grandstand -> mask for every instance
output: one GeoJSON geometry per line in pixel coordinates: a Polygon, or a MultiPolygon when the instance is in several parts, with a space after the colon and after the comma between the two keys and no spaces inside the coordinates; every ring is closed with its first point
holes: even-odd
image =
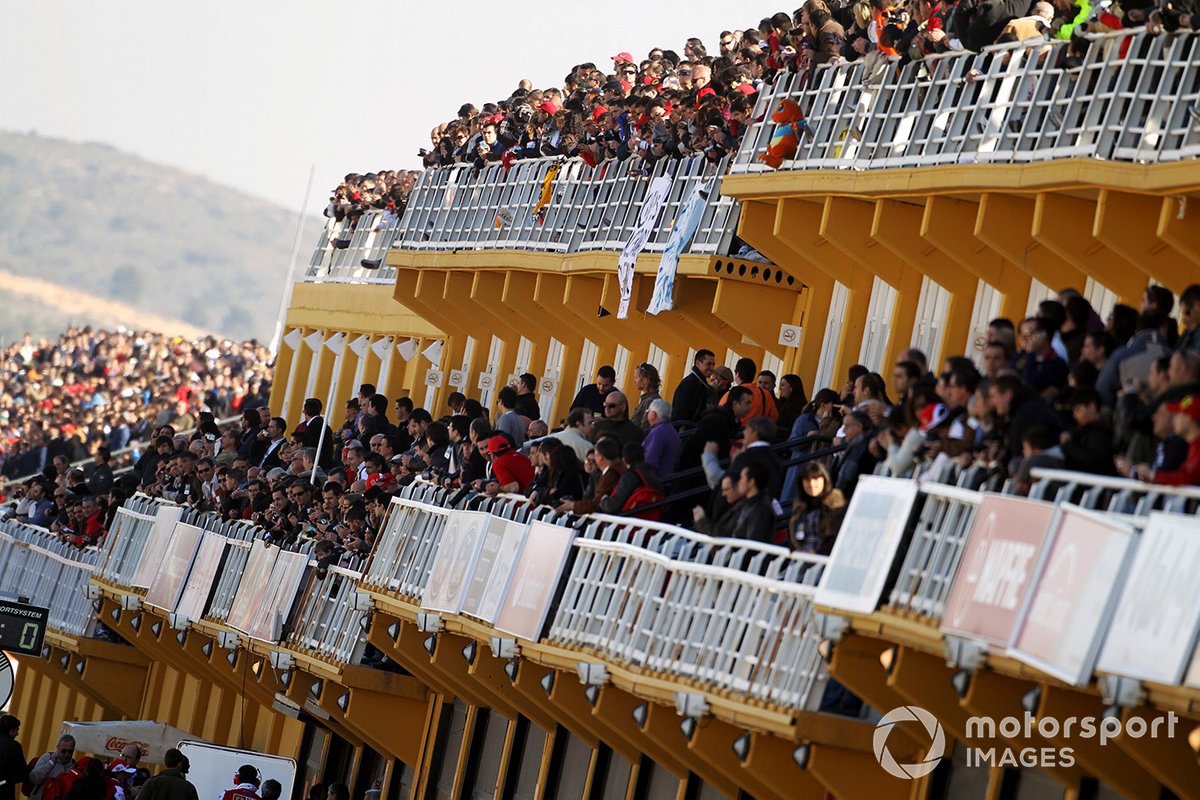
{"type": "MultiPolygon", "coordinates": [[[[1200,488],[1028,464],[1024,476],[985,456],[857,474],[831,553],[703,533],[634,515],[577,514],[517,497],[412,481],[383,502],[368,557],[329,565],[306,537],[284,540],[261,523],[138,493],[122,503],[100,547],[76,549],[38,527],[8,520],[0,530],[0,591],[51,611],[42,655],[22,656],[13,707],[29,750],[53,746],[62,719],[156,719],[211,741],[296,757],[305,784],[342,780],[359,796],[378,781],[382,797],[609,798],[1147,798],[1200,796],[1200,603],[1194,592],[1200,488]]],[[[291,300],[274,370],[269,414],[293,425],[318,397],[332,416],[361,384],[439,416],[459,391],[494,410],[502,387],[534,373],[541,417],[555,428],[604,364],[630,392],[640,364],[652,364],[666,388],[683,382],[704,347],[723,365],[752,358],[758,368],[837,390],[855,365],[886,375],[915,348],[950,386],[967,367],[941,368],[956,354],[982,366],[994,318],[1023,322],[1064,288],[1076,288],[1102,319],[1119,303],[1137,307],[1152,284],[1178,298],[1200,275],[1195,233],[1200,199],[1200,36],[1135,29],[1089,35],[1085,54],[1067,58],[1068,41],[1029,41],[930,56],[874,75],[860,62],[825,65],[764,84],[738,149],[724,156],[595,163],[559,156],[426,167],[399,213],[375,207],[329,223],[291,300]],[[800,103],[812,132],[776,170],[760,162],[776,128],[765,115],[783,98],[800,103]],[[676,221],[693,213],[696,228],[680,242],[676,221]],[[620,259],[635,265],[627,288],[617,270],[620,259]]],[[[815,433],[793,440],[783,430],[780,463],[801,467],[851,448],[815,433]]],[[[697,470],[667,477],[667,510],[700,479],[697,470]]],[[[1188,393],[1164,406],[1187,417],[1188,393]]]]}

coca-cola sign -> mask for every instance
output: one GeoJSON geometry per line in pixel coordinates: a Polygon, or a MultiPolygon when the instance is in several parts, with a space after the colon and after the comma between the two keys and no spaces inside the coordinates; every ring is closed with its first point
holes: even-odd
{"type": "Polygon", "coordinates": [[[141,758],[146,758],[149,754],[149,747],[148,743],[137,741],[129,741],[120,737],[113,736],[108,738],[105,744],[106,751],[114,752],[119,754],[128,744],[133,744],[138,746],[141,758]]]}

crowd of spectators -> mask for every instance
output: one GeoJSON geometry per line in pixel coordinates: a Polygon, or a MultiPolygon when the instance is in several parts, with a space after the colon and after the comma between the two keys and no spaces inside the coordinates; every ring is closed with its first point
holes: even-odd
{"type": "MultiPolygon", "coordinates": [[[[53,456],[43,476],[25,485],[10,512],[83,546],[101,540],[118,503],[136,491],[263,527],[268,544],[313,546],[322,565],[360,566],[370,553],[392,495],[413,481],[430,481],[467,493],[520,495],[567,513],[629,513],[675,521],[718,535],[782,542],[827,553],[860,476],[874,472],[937,479],[977,466],[975,485],[1028,492],[1032,467],[1056,467],[1172,485],[1200,485],[1200,285],[1193,285],[1177,300],[1164,286],[1148,286],[1139,308],[1116,304],[1104,321],[1080,293],[1066,289],[1026,320],[992,320],[980,362],[958,355],[931,366],[919,350],[910,350],[883,376],[856,364],[842,386],[822,388],[810,397],[799,377],[758,370],[751,358],[721,367],[711,350],[697,350],[691,369],[666,399],[658,370],[650,363],[636,366],[630,395],[619,389],[614,368],[602,366],[555,425],[544,419],[531,373],[498,391],[493,409],[454,391],[437,416],[404,397],[391,400],[366,383],[327,421],[320,399],[307,398],[296,420],[273,417],[262,396],[238,395],[241,419],[221,428],[210,410],[195,413],[196,430],[185,432],[179,420],[147,426],[150,445],[127,475],[113,476],[106,445],[96,444],[92,469],[71,468],[64,453],[53,456]]],[[[195,369],[200,350],[175,343],[181,367],[195,369]]],[[[255,374],[248,362],[234,372],[255,374]]]]}
{"type": "Polygon", "coordinates": [[[137,485],[120,481],[115,474],[126,464],[140,457],[156,432],[168,428],[205,438],[220,436],[215,420],[267,402],[272,374],[270,352],[256,341],[236,342],[209,337],[191,342],[148,332],[104,331],[84,327],[71,329],[56,340],[34,341],[30,335],[4,349],[0,375],[0,469],[6,481],[4,495],[8,515],[52,529],[82,546],[96,541],[117,504],[135,490],[137,485]]]}
{"type": "Polygon", "coordinates": [[[405,170],[383,170],[364,174],[351,173],[346,175],[341,183],[333,190],[324,212],[325,216],[339,223],[349,218],[354,225],[364,213],[374,210],[384,211],[384,224],[398,220],[403,215],[409,196],[420,172],[405,170]]]}
{"type": "Polygon", "coordinates": [[[306,399],[298,421],[273,417],[265,406],[249,410],[216,438],[175,435],[169,426],[156,430],[155,447],[137,463],[132,477],[139,491],[263,526],[269,544],[312,544],[323,565],[360,566],[371,551],[392,494],[415,481],[438,483],[463,493],[514,494],[567,513],[626,513],[683,523],[714,535],[772,541],[827,554],[860,476],[874,472],[939,480],[978,466],[974,483],[1026,494],[1032,467],[1058,467],[1169,485],[1200,485],[1200,285],[1194,285],[1178,301],[1164,287],[1149,286],[1139,309],[1117,304],[1104,321],[1081,294],[1070,289],[1040,303],[1036,317],[992,321],[980,363],[959,355],[932,366],[913,348],[883,376],[856,364],[842,385],[807,395],[801,378],[758,369],[748,357],[721,367],[712,351],[699,349],[689,372],[665,400],[660,375],[652,364],[637,365],[631,395],[616,387],[616,372],[607,365],[577,394],[564,418],[553,424],[543,418],[531,373],[498,391],[493,409],[454,391],[437,417],[403,397],[391,401],[366,383],[327,423],[320,399],[306,399]]]}
{"type": "Polygon", "coordinates": [[[715,52],[697,38],[688,39],[680,51],[655,47],[642,59],[623,51],[600,63],[586,62],[573,66],[558,87],[536,88],[526,79],[507,97],[478,106],[465,102],[454,117],[431,130],[431,147],[418,152],[426,167],[468,163],[480,168],[489,163],[545,156],[579,156],[591,164],[640,156],[638,170],[649,171],[658,159],[701,155],[715,162],[736,148],[749,123],[754,121],[757,95],[781,74],[803,72],[824,64],[866,60],[868,76],[903,62],[952,51],[977,51],[989,45],[1018,40],[1069,40],[1064,58],[1078,59],[1088,45],[1082,34],[1144,25],[1158,31],[1193,27],[1194,0],[1126,0],[1118,7],[1109,0],[995,0],[961,0],[957,2],[870,0],[850,2],[810,0],[792,13],[778,12],[745,29],[721,31],[715,52]]]}

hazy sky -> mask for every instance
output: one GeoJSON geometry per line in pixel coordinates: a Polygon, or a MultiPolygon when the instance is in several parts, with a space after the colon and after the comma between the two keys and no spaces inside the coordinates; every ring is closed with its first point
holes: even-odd
{"type": "Polygon", "coordinates": [[[687,36],[699,36],[715,52],[720,30],[747,27],[773,12],[796,6],[697,0],[681,3],[623,0],[594,3],[410,2],[375,3],[285,2],[92,2],[5,2],[0,20],[0,128],[69,139],[103,142],[154,161],[179,167],[298,210],[311,164],[317,168],[309,210],[320,211],[332,186],[347,172],[419,166],[415,151],[428,144],[429,130],[467,101],[478,104],[507,96],[523,76],[540,86],[557,85],[572,65],[589,60],[608,70],[612,54],[627,50],[640,59],[655,45],[682,51],[687,36]]]}

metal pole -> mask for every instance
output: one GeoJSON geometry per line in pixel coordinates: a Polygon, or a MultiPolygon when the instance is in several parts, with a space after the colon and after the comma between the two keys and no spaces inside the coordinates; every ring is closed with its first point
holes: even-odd
{"type": "Polygon", "coordinates": [[[289,268],[281,298],[275,326],[270,345],[270,351],[273,356],[277,355],[283,329],[286,311],[290,304],[294,283],[294,279],[304,226],[305,211],[308,203],[315,174],[315,164],[312,164],[301,209],[298,216],[289,268]]]}

